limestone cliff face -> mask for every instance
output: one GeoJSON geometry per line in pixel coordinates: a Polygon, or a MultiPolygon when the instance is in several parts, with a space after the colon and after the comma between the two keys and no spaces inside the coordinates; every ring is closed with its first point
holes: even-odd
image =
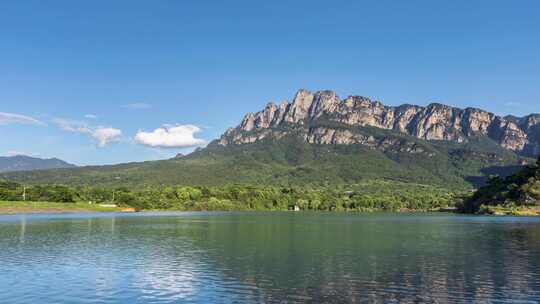
{"type": "MultiPolygon", "coordinates": [[[[460,109],[436,103],[424,107],[413,105],[389,106],[362,96],[351,96],[342,100],[332,91],[321,91],[314,93],[304,90],[299,90],[291,103],[284,101],[278,106],[270,102],[261,112],[247,114],[239,126],[228,130],[217,143],[221,145],[251,143],[270,136],[279,137],[287,134],[285,126],[293,126],[301,132],[307,142],[319,144],[361,144],[378,149],[392,145],[354,131],[358,127],[372,127],[400,132],[424,140],[437,140],[463,143],[473,136],[487,136],[505,148],[526,155],[540,155],[540,115],[531,115],[523,118],[507,117],[500,117],[488,112],[474,108],[460,109]],[[312,127],[313,123],[321,120],[351,127],[350,130],[330,128],[312,127]]],[[[415,153],[417,148],[405,145],[408,152],[415,153]]]]}

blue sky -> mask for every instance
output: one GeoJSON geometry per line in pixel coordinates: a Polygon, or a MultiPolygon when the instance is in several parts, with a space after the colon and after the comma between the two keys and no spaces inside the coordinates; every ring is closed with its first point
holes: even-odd
{"type": "Polygon", "coordinates": [[[540,1],[203,1],[100,1],[13,1],[0,1],[0,139],[0,155],[19,153],[60,158],[78,164],[105,164],[167,158],[178,152],[188,152],[194,147],[170,148],[203,144],[219,136],[226,128],[237,124],[246,112],[259,110],[268,102],[291,98],[299,87],[311,90],[333,89],[342,97],[353,94],[368,96],[392,105],[404,103],[425,104],[436,101],[462,107],[480,107],[496,113],[521,115],[540,111],[540,1]],[[165,133],[166,140],[155,140],[165,133]]]}

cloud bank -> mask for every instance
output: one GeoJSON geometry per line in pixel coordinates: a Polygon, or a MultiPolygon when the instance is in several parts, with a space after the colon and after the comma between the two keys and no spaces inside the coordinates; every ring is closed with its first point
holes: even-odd
{"type": "Polygon", "coordinates": [[[205,145],[207,141],[203,139],[195,138],[194,134],[200,132],[200,128],[193,125],[165,125],[151,132],[139,131],[135,137],[135,141],[140,144],[152,147],[165,148],[181,148],[205,145]]]}
{"type": "Polygon", "coordinates": [[[93,132],[92,131],[88,125],[84,122],[80,121],[61,118],[54,118],[53,121],[56,124],[63,130],[65,131],[79,133],[87,134],[91,134],[93,132]]]}
{"type": "Polygon", "coordinates": [[[91,136],[92,138],[96,140],[99,147],[105,147],[108,143],[117,141],[122,134],[122,131],[119,129],[108,127],[99,127],[95,128],[88,125],[84,122],[73,120],[58,118],[54,118],[53,122],[58,125],[61,129],[65,131],[83,134],[91,136]]]}
{"type": "Polygon", "coordinates": [[[42,122],[32,117],[24,115],[19,114],[11,113],[0,112],[0,125],[17,124],[38,125],[44,125],[42,122]]]}

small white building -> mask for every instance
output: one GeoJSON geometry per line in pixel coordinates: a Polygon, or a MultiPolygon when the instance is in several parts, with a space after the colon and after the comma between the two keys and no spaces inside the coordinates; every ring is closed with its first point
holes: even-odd
{"type": "Polygon", "coordinates": [[[288,209],[291,211],[299,211],[301,210],[299,206],[297,205],[290,205],[288,209]]]}

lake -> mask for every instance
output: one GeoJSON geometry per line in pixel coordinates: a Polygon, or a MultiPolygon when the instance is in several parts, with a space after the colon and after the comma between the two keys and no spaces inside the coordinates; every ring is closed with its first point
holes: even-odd
{"type": "Polygon", "coordinates": [[[265,212],[198,213],[194,212],[173,213],[25,215],[0,215],[0,303],[245,303],[261,302],[272,303],[348,303],[369,302],[392,303],[451,303],[462,302],[535,303],[540,301],[540,218],[524,217],[489,217],[436,214],[265,212]]]}

